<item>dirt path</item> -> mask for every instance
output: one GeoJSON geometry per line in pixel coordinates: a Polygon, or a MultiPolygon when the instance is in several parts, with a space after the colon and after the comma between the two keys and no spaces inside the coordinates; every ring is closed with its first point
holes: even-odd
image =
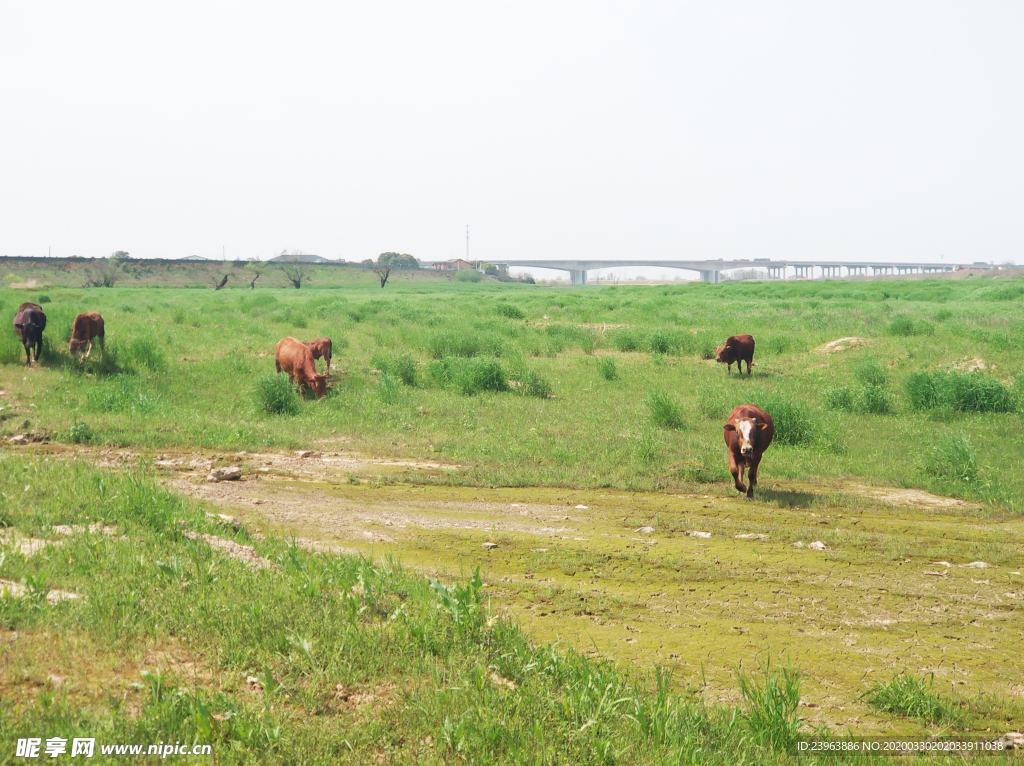
{"type": "MultiPolygon", "coordinates": [[[[546,488],[463,488],[408,482],[416,473],[459,469],[434,463],[375,459],[353,453],[161,454],[150,456],[162,484],[204,501],[256,531],[284,533],[313,548],[399,557],[407,566],[464,576],[480,565],[495,609],[508,611],[539,639],[557,640],[625,662],[675,666],[680,680],[693,685],[704,673],[711,697],[737,703],[734,670],[785,653],[803,672],[806,719],[868,731],[893,731],[893,723],[872,713],[856,699],[871,683],[888,680],[898,672],[934,673],[939,690],[969,696],[979,691],[1024,699],[1024,675],[1015,670],[1024,631],[1024,521],[987,521],[978,506],[916,490],[850,485],[766,486],[758,502],[743,502],[725,487],[711,486],[707,494],[682,495],[546,488]],[[238,466],[241,480],[209,482],[211,467],[238,466]]],[[[137,464],[142,455],[133,450],[91,450],[78,456],[109,466],[137,464]]]]}

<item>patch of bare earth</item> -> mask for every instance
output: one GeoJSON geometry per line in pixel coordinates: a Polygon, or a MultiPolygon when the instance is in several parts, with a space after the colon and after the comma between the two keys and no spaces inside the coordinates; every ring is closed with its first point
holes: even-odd
{"type": "Polygon", "coordinates": [[[229,557],[242,561],[254,570],[263,569],[276,569],[277,565],[257,553],[253,547],[240,544],[230,540],[212,535],[185,531],[182,533],[190,539],[204,542],[213,548],[222,552],[229,557]]]}
{"type": "Polygon", "coordinates": [[[924,490],[892,487],[875,487],[857,484],[849,484],[849,489],[860,496],[872,499],[889,506],[912,506],[936,509],[955,509],[974,508],[978,506],[959,499],[935,495],[924,490]]]}
{"type": "Polygon", "coordinates": [[[868,341],[861,337],[851,336],[834,340],[821,346],[816,351],[827,354],[837,353],[852,348],[868,345],[868,341]]]}

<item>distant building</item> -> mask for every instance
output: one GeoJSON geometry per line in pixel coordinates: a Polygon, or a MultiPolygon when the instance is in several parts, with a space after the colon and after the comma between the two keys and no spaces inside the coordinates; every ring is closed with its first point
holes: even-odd
{"type": "Polygon", "coordinates": [[[332,263],[333,261],[317,255],[309,254],[283,254],[268,260],[268,262],[277,263],[298,263],[319,264],[332,263]]]}
{"type": "Polygon", "coordinates": [[[190,261],[207,261],[210,259],[197,255],[191,255],[179,259],[179,260],[190,261]]]}
{"type": "Polygon", "coordinates": [[[431,268],[435,270],[454,270],[458,271],[465,270],[470,270],[474,268],[474,266],[466,260],[457,258],[441,262],[436,262],[431,265],[431,268]]]}

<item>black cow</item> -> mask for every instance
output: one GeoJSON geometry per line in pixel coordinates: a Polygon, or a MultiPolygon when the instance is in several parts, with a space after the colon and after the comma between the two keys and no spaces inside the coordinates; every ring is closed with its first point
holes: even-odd
{"type": "Polygon", "coordinates": [[[14,318],[14,326],[17,331],[26,351],[26,365],[31,365],[31,352],[34,345],[35,348],[34,358],[37,363],[41,352],[43,332],[46,326],[46,315],[38,304],[28,302],[21,304],[14,318]]]}

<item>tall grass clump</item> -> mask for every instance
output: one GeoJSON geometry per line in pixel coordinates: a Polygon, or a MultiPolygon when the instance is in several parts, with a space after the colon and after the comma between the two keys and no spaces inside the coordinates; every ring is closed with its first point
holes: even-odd
{"type": "Polygon", "coordinates": [[[400,354],[392,354],[379,351],[371,358],[371,367],[395,378],[408,386],[415,387],[417,383],[417,364],[408,353],[400,354]]]}
{"type": "Polygon", "coordinates": [[[134,415],[144,415],[155,411],[159,401],[158,395],[149,390],[145,380],[131,376],[120,374],[107,381],[99,382],[87,394],[88,407],[96,412],[112,413],[124,413],[134,415]]]}
{"type": "Polygon", "coordinates": [[[769,659],[764,666],[760,680],[739,670],[736,675],[744,705],[743,719],[757,744],[782,752],[790,750],[796,744],[802,719],[798,714],[800,699],[800,672],[789,665],[773,669],[769,659]]]}
{"type": "Polygon", "coordinates": [[[962,412],[1015,412],[1018,406],[1018,399],[1013,390],[991,375],[976,372],[968,373],[953,371],[921,371],[910,375],[904,385],[905,393],[912,409],[918,410],[937,409],[949,409],[962,412]]]}
{"type": "Polygon", "coordinates": [[[656,426],[677,430],[685,427],[685,418],[681,405],[672,399],[664,392],[657,390],[651,390],[648,395],[646,401],[649,411],[651,420],[656,426]]]}
{"type": "Polygon", "coordinates": [[[618,351],[625,352],[634,352],[643,350],[646,345],[646,339],[643,331],[632,328],[624,328],[611,333],[611,340],[613,345],[618,351]]]}
{"type": "Polygon", "coordinates": [[[602,378],[608,381],[612,381],[618,378],[618,371],[614,360],[610,357],[603,357],[597,360],[597,371],[602,378]]]}
{"type": "Polygon", "coordinates": [[[752,401],[768,413],[772,418],[775,428],[774,443],[796,446],[811,446],[816,443],[827,442],[827,436],[821,416],[804,403],[775,394],[756,394],[751,397],[752,401]]]}
{"type": "Polygon", "coordinates": [[[539,373],[533,370],[524,369],[519,373],[520,391],[523,395],[541,398],[550,398],[552,395],[552,388],[549,382],[539,373]]]}
{"type": "Polygon", "coordinates": [[[877,684],[860,697],[871,707],[892,715],[915,718],[927,724],[959,726],[963,724],[963,713],[955,701],[944,698],[933,691],[934,681],[934,674],[929,674],[926,680],[910,674],[903,674],[893,678],[890,682],[877,684]]]}
{"type": "Polygon", "coordinates": [[[472,395],[486,391],[504,392],[509,390],[508,380],[502,365],[497,359],[484,357],[464,358],[450,357],[430,362],[423,371],[428,382],[438,387],[455,390],[465,395],[472,395]]]}
{"type": "Polygon", "coordinates": [[[931,476],[962,481],[976,481],[978,477],[977,450],[966,434],[957,433],[937,440],[925,455],[924,470],[931,476]]]}
{"type": "Polygon", "coordinates": [[[868,358],[862,361],[854,370],[854,377],[861,387],[859,406],[861,411],[873,414],[891,414],[895,409],[894,399],[889,389],[887,369],[875,359],[868,358]]]}
{"type": "Polygon", "coordinates": [[[922,335],[931,335],[934,331],[933,326],[927,322],[915,320],[909,316],[902,314],[897,316],[892,320],[887,329],[888,334],[898,337],[904,337],[922,335]]]}
{"type": "Polygon", "coordinates": [[[510,319],[519,320],[523,320],[526,316],[523,310],[513,304],[507,303],[498,303],[496,307],[497,314],[510,319]]]}
{"type": "Polygon", "coordinates": [[[277,374],[269,374],[257,380],[254,389],[254,396],[258,409],[267,414],[282,415],[296,415],[299,410],[299,399],[291,384],[287,375],[277,374]]]}
{"type": "Polygon", "coordinates": [[[126,370],[139,371],[144,370],[153,373],[164,372],[168,366],[164,353],[157,343],[149,336],[134,337],[118,354],[122,365],[126,370]]]}
{"type": "Polygon", "coordinates": [[[478,330],[466,331],[460,331],[452,329],[445,329],[429,338],[427,342],[427,348],[433,359],[443,359],[447,357],[457,357],[470,358],[478,356],[487,356],[498,357],[502,356],[504,349],[504,344],[501,338],[492,332],[483,332],[478,330]]]}

